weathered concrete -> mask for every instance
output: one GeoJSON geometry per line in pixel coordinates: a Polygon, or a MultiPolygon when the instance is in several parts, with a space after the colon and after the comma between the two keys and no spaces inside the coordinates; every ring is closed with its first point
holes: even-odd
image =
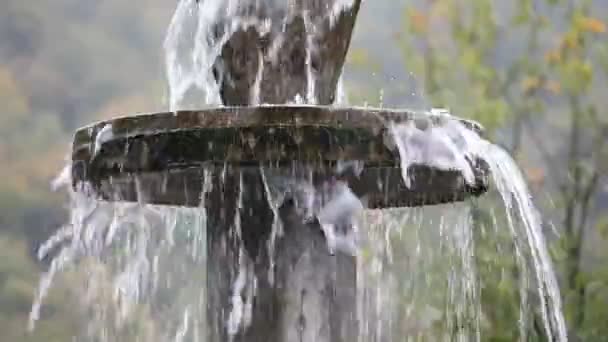
{"type": "Polygon", "coordinates": [[[226,323],[230,320],[232,289],[240,272],[246,272],[249,286],[255,281],[255,295],[249,324],[245,326],[233,337],[234,341],[251,342],[346,342],[355,340],[357,330],[356,311],[356,266],[354,257],[341,254],[330,255],[322,231],[316,223],[306,223],[296,214],[291,201],[285,202],[278,211],[285,230],[282,237],[277,238],[274,255],[270,255],[267,243],[271,237],[271,229],[274,217],[265,195],[260,170],[239,171],[217,168],[215,172],[211,172],[218,187],[207,194],[205,201],[208,212],[208,283],[209,341],[229,341],[226,323]],[[274,276],[270,278],[271,260],[275,261],[274,276]],[[236,206],[241,189],[241,207],[236,206]],[[234,224],[237,215],[240,222],[238,228],[234,224]]]}
{"type": "MultiPolygon", "coordinates": [[[[337,83],[342,72],[343,66],[350,42],[353,29],[361,1],[354,0],[352,8],[345,10],[334,18],[332,12],[334,7],[340,0],[295,0],[288,5],[276,6],[277,1],[261,0],[249,1],[242,0],[235,16],[243,20],[270,23],[261,33],[257,27],[242,28],[236,31],[225,44],[215,65],[215,73],[220,85],[220,92],[224,105],[256,105],[251,100],[252,89],[261,70],[259,97],[258,103],[283,104],[293,100],[299,94],[305,99],[309,92],[309,83],[313,78],[315,83],[313,94],[317,104],[326,105],[334,102],[337,83]]],[[[216,31],[219,38],[223,33],[224,23],[220,22],[216,31]]]]}
{"type": "MultiPolygon", "coordinates": [[[[146,203],[198,207],[203,181],[200,169],[206,165],[229,165],[235,167],[255,167],[259,165],[287,168],[304,164],[315,167],[314,178],[339,177],[345,179],[358,197],[365,197],[370,207],[415,206],[461,201],[470,196],[477,196],[486,191],[487,181],[483,162],[478,161],[477,184],[467,185],[460,172],[439,170],[423,165],[412,165],[409,171],[415,180],[409,189],[402,183],[398,151],[385,147],[385,120],[441,120],[436,117],[426,117],[412,113],[348,108],[338,109],[319,107],[273,107],[246,107],[133,116],[102,122],[76,132],[73,149],[73,179],[75,187],[86,183],[93,195],[107,200],[142,201],[146,203]],[[334,168],[338,162],[349,161],[362,161],[365,167],[360,175],[349,173],[337,175],[334,168]]],[[[465,121],[466,125],[479,131],[480,127],[465,121]]]]}

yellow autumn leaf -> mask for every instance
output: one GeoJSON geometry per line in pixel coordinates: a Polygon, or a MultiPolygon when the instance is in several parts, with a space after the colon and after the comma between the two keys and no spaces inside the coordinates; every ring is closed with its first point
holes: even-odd
{"type": "Polygon", "coordinates": [[[529,167],[531,168],[526,168],[525,171],[528,181],[530,185],[536,188],[540,188],[543,184],[545,180],[545,173],[543,169],[538,167],[529,167]]]}
{"type": "Polygon", "coordinates": [[[417,33],[424,33],[428,31],[429,19],[427,15],[418,10],[414,9],[410,9],[408,15],[413,30],[417,33]]]}
{"type": "Polygon", "coordinates": [[[549,50],[545,55],[545,60],[549,63],[558,63],[562,60],[562,56],[560,51],[558,50],[549,50]]]}
{"type": "Polygon", "coordinates": [[[353,49],[349,54],[347,58],[350,65],[361,66],[368,66],[371,62],[371,58],[367,50],[363,49],[353,49]]]}
{"type": "Polygon", "coordinates": [[[582,30],[587,32],[596,33],[605,33],[606,31],[606,24],[600,20],[596,18],[588,17],[582,17],[579,21],[579,25],[582,30]]]}
{"type": "Polygon", "coordinates": [[[564,36],[563,40],[561,45],[562,49],[575,49],[579,47],[579,37],[577,33],[575,32],[570,32],[564,36]]]}
{"type": "Polygon", "coordinates": [[[531,76],[522,80],[521,85],[523,91],[527,93],[536,89],[540,87],[541,83],[541,81],[539,77],[535,76],[531,76]]]}
{"type": "Polygon", "coordinates": [[[556,95],[561,93],[561,86],[559,82],[550,80],[552,81],[545,82],[544,88],[550,92],[556,95]]]}
{"type": "Polygon", "coordinates": [[[0,101],[2,104],[3,115],[11,115],[15,117],[25,114],[29,111],[29,105],[26,94],[20,86],[12,71],[5,67],[0,66],[0,101]]]}

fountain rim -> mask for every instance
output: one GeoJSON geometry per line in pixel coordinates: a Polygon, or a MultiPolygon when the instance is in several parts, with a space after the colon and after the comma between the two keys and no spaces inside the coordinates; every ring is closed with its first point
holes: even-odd
{"type": "Polygon", "coordinates": [[[131,115],[125,115],[105,120],[96,121],[75,130],[73,150],[90,145],[86,141],[97,131],[108,125],[112,126],[114,136],[119,135],[122,127],[130,127],[138,123],[154,124],[131,131],[127,130],[127,135],[120,135],[125,138],[131,136],[186,129],[208,128],[244,128],[252,126],[265,126],[292,127],[305,126],[334,127],[343,129],[354,128],[374,129],[379,123],[385,126],[390,122],[401,122],[422,119],[429,119],[435,122],[440,122],[444,120],[456,120],[482,137],[486,130],[480,123],[448,114],[435,114],[431,111],[355,106],[350,107],[319,105],[270,105],[266,104],[255,106],[220,106],[216,107],[159,112],[143,112],[131,115]],[[271,111],[279,112],[271,117],[261,117],[271,111]],[[286,110],[297,113],[290,118],[285,114],[286,110]],[[184,125],[174,125],[177,121],[184,125]],[[79,145],[81,138],[86,140],[79,145]]]}
{"type": "MultiPolygon", "coordinates": [[[[131,115],[97,122],[75,131],[72,149],[72,165],[75,170],[87,164],[86,169],[101,167],[111,174],[133,173],[179,169],[210,163],[229,164],[237,166],[268,165],[283,167],[296,163],[320,166],[328,166],[345,161],[359,161],[365,163],[366,167],[401,167],[399,153],[390,133],[390,125],[408,122],[422,130],[456,121],[477,134],[483,135],[483,127],[476,122],[455,117],[443,110],[420,111],[362,107],[344,107],[305,105],[263,105],[259,106],[236,106],[131,115]],[[111,163],[110,169],[100,163],[103,159],[111,163]]],[[[478,170],[481,160],[480,156],[470,156],[472,166],[478,170]]]]}
{"type": "MultiPolygon", "coordinates": [[[[89,183],[101,193],[105,186],[129,190],[137,181],[133,176],[149,174],[172,179],[171,184],[188,180],[190,188],[201,187],[201,177],[189,177],[191,168],[198,169],[215,164],[245,169],[253,166],[294,167],[294,163],[313,166],[323,174],[333,168],[331,163],[342,161],[361,161],[364,166],[361,174],[345,175],[349,184],[360,184],[361,194],[370,194],[383,197],[381,207],[407,202],[410,206],[425,205],[457,201],[469,196],[476,197],[487,191],[487,173],[482,160],[475,156],[469,162],[476,168],[475,184],[467,184],[458,170],[443,170],[430,166],[414,164],[408,167],[408,173],[414,175],[416,185],[411,189],[403,188],[398,151],[386,144],[389,123],[414,121],[415,125],[421,128],[440,125],[448,120],[457,120],[470,129],[482,133],[483,129],[480,124],[438,112],[422,112],[376,108],[364,108],[296,105],[272,106],[250,107],[222,107],[207,109],[133,115],[95,123],[76,132],[72,154],[72,184],[75,190],[89,183]],[[377,172],[388,183],[378,186],[374,176],[377,172]],[[253,146],[247,142],[251,138],[257,140],[253,146]],[[389,177],[397,182],[388,182],[389,177]]],[[[159,203],[163,194],[157,194],[149,203],[159,203]]],[[[175,194],[174,203],[187,203],[184,199],[175,194]]]]}

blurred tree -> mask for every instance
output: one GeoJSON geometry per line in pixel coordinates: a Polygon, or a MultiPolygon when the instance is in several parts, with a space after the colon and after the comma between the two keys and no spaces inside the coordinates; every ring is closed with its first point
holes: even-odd
{"type": "MultiPolygon", "coordinates": [[[[606,270],[585,267],[585,251],[586,239],[598,237],[597,231],[593,231],[594,224],[606,213],[597,210],[596,204],[599,187],[608,170],[608,147],[605,143],[608,138],[608,116],[603,105],[604,99],[594,96],[593,87],[602,86],[593,80],[600,74],[607,75],[597,62],[603,57],[597,53],[608,47],[606,40],[598,40],[598,36],[606,34],[606,23],[591,16],[590,2],[583,1],[579,6],[571,6],[567,12],[567,25],[556,46],[546,52],[544,59],[548,62],[543,74],[544,79],[553,79],[559,90],[561,103],[566,119],[566,123],[556,127],[568,138],[556,147],[567,152],[565,157],[566,175],[554,174],[552,178],[558,189],[563,210],[563,226],[564,232],[559,245],[564,252],[558,260],[562,265],[563,279],[562,286],[566,301],[566,311],[570,329],[570,336],[573,341],[586,341],[599,339],[606,335],[607,331],[588,324],[587,315],[595,316],[597,310],[603,310],[590,297],[589,290],[590,284],[594,285],[595,294],[608,290],[608,278],[602,277],[606,270]]],[[[547,142],[536,140],[549,171],[558,170],[564,163],[547,142]]],[[[527,127],[534,131],[534,125],[527,120],[527,127]]]]}
{"type": "MultiPolygon", "coordinates": [[[[565,299],[570,339],[574,341],[598,340],[608,333],[607,327],[594,325],[589,317],[595,319],[606,310],[591,299],[587,289],[593,285],[593,298],[603,298],[606,294],[605,264],[594,268],[585,267],[584,252],[587,237],[597,238],[598,234],[591,229],[602,213],[595,208],[601,179],[606,173],[608,153],[605,142],[608,137],[608,115],[604,110],[606,99],[597,95],[598,79],[605,79],[606,68],[600,70],[602,60],[606,58],[607,41],[597,39],[606,33],[606,23],[591,15],[592,1],[520,0],[509,6],[501,6],[493,0],[437,0],[407,7],[404,33],[401,38],[407,66],[422,78],[426,92],[434,106],[450,107],[456,114],[470,117],[483,123],[491,134],[507,142],[508,149],[523,163],[536,153],[542,157],[542,168],[526,169],[535,182],[544,182],[544,175],[549,175],[550,183],[546,189],[559,198],[561,238],[553,250],[560,271],[562,292],[565,299]],[[506,123],[511,127],[507,130],[497,129],[506,123]],[[558,45],[552,45],[557,34],[558,45]],[[599,78],[594,76],[601,72],[605,73],[599,78]]],[[[483,274],[483,305],[486,316],[498,306],[502,312],[498,316],[490,318],[492,328],[483,332],[493,340],[514,340],[516,335],[510,330],[517,325],[518,300],[512,294],[515,284],[507,285],[504,280],[492,279],[496,269],[512,269],[508,260],[485,247],[482,235],[478,235],[478,266],[481,270],[490,266],[494,271],[483,274]]],[[[483,225],[484,209],[478,208],[477,225],[483,225]]]]}
{"type": "Polygon", "coordinates": [[[23,240],[1,234],[0,239],[0,332],[0,342],[29,341],[67,341],[71,339],[73,331],[77,328],[79,321],[77,312],[71,308],[70,294],[67,290],[53,292],[42,311],[43,320],[33,333],[27,331],[28,316],[30,311],[34,295],[37,290],[36,286],[39,275],[39,270],[28,254],[26,246],[23,240]]]}
{"type": "Polygon", "coordinates": [[[0,166],[0,285],[0,341],[68,341],[80,322],[67,294],[51,295],[42,311],[43,319],[32,334],[26,334],[27,317],[43,265],[37,265],[32,257],[38,245],[66,220],[61,195],[50,192],[50,182],[59,173],[69,150],[70,135],[75,128],[93,120],[131,113],[156,110],[162,107],[163,74],[161,45],[165,28],[172,13],[174,3],[158,0],[142,4],[111,0],[98,3],[73,0],[33,3],[14,0],[2,2],[0,16],[0,166]]]}

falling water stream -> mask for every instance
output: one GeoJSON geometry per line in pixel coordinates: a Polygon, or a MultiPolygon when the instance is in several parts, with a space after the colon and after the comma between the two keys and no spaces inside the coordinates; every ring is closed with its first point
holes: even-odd
{"type": "MultiPolygon", "coordinates": [[[[316,187],[306,170],[288,174],[275,169],[262,169],[266,195],[274,215],[271,237],[266,247],[271,255],[284,230],[277,212],[288,195],[295,201],[303,219],[319,219],[331,253],[338,251],[357,256],[357,274],[359,341],[448,340],[464,341],[483,340],[489,312],[482,302],[483,280],[477,261],[481,233],[485,236],[485,247],[512,256],[518,276],[519,304],[519,341],[527,341],[534,317],[539,317],[543,332],[550,341],[567,341],[559,290],[541,227],[541,219],[533,204],[523,176],[512,158],[499,147],[485,140],[446,113],[430,111],[424,115],[442,117],[438,124],[422,129],[411,123],[388,123],[387,144],[396,146],[401,156],[402,170],[415,163],[424,163],[438,168],[459,170],[467,182],[475,181],[469,160],[479,156],[490,166],[492,201],[477,201],[421,208],[370,210],[342,183],[316,187]],[[490,219],[479,225],[474,213],[480,205],[490,213],[490,219]]],[[[77,333],[81,341],[206,341],[206,325],[206,219],[204,194],[198,209],[148,205],[143,203],[102,202],[71,190],[69,165],[55,183],[70,194],[70,220],[39,248],[39,259],[53,256],[49,268],[42,276],[30,318],[31,328],[39,319],[44,300],[57,277],[68,277],[79,301],[83,330],[77,333]]],[[[237,28],[253,26],[261,31],[270,29],[270,22],[252,20],[243,15],[242,0],[206,0],[197,5],[194,0],[180,0],[164,41],[171,110],[194,106],[218,106],[222,103],[212,69],[223,45],[237,28]],[[222,36],[213,35],[211,29],[222,22],[222,36]]],[[[238,277],[232,287],[231,311],[226,325],[231,334],[250,325],[257,282],[251,262],[243,250],[238,277]]],[[[315,104],[315,75],[309,71],[309,91],[293,99],[293,104],[315,104]]],[[[353,1],[339,0],[325,14],[331,18],[353,5],[353,1]]],[[[284,6],[287,21],[295,9],[285,6],[289,1],[273,0],[273,6],[284,6]]],[[[351,162],[338,165],[337,173],[346,168],[360,169],[363,165],[351,162]]],[[[259,89],[253,89],[250,95],[252,104],[259,104],[259,89]]],[[[237,214],[231,229],[239,235],[241,223],[237,214]]],[[[216,184],[206,181],[203,192],[210,192],[216,184]]],[[[314,30],[315,22],[307,20],[307,30],[314,30]]],[[[498,267],[492,272],[505,273],[511,270],[498,267]]],[[[279,35],[275,44],[279,50],[283,38],[279,35]]],[[[404,172],[403,179],[409,185],[410,175],[404,172]]],[[[273,279],[272,266],[267,277],[273,279]]]]}

